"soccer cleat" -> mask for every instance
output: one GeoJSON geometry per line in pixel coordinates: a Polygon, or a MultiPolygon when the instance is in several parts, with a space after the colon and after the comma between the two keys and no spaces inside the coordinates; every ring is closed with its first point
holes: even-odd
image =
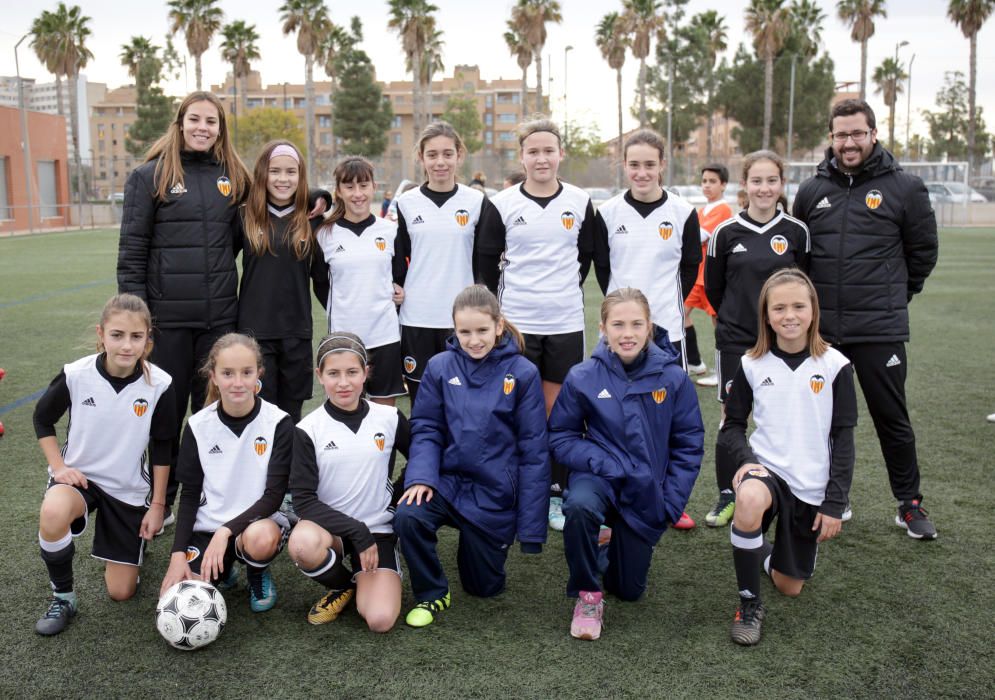
{"type": "Polygon", "coordinates": [[[708,371],[705,363],[703,362],[696,365],[689,363],[687,367],[688,374],[693,375],[703,375],[708,371]]]}
{"type": "Polygon", "coordinates": [[[238,570],[236,561],[231,563],[233,564],[229,567],[228,571],[223,573],[223,577],[214,584],[217,589],[221,591],[226,591],[234,589],[238,584],[238,570]]]}
{"type": "Polygon", "coordinates": [[[310,624],[315,625],[325,624],[334,621],[341,613],[353,598],[355,593],[355,588],[331,589],[318,601],[312,607],[308,613],[307,620],[310,624]]]}
{"type": "Polygon", "coordinates": [[[853,517],[853,511],[851,506],[848,501],[843,512],[841,515],[841,522],[849,522],[853,517]]]}
{"type": "Polygon", "coordinates": [[[579,596],[574,608],[570,631],[572,637],[579,639],[592,641],[600,638],[603,625],[604,605],[603,594],[600,592],[580,591],[579,596]]]}
{"type": "Polygon", "coordinates": [[[766,614],[766,609],[762,602],[754,599],[745,602],[741,602],[737,609],[731,629],[731,637],[735,643],[748,646],[755,645],[760,641],[762,624],[766,614]]]}
{"type": "Polygon", "coordinates": [[[437,614],[447,609],[451,606],[451,596],[448,590],[443,597],[434,601],[423,601],[418,603],[408,614],[405,620],[406,624],[412,627],[419,628],[430,625],[434,621],[437,614]]]}
{"type": "Polygon", "coordinates": [[[897,525],[906,529],[908,535],[913,538],[931,540],[937,537],[936,529],[928,517],[928,513],[922,508],[918,499],[907,501],[899,501],[898,508],[898,513],[895,521],[897,525]]]}
{"type": "Polygon", "coordinates": [[[698,386],[709,387],[716,387],[718,384],[718,378],[716,374],[713,373],[706,376],[700,377],[695,382],[698,386]]]}
{"type": "Polygon", "coordinates": [[[155,533],[154,537],[158,537],[162,535],[167,527],[173,525],[175,522],[175,516],[170,509],[166,508],[165,515],[162,525],[159,530],[155,533]]]}
{"type": "Polygon", "coordinates": [[[277,599],[277,592],[268,567],[260,571],[247,570],[248,585],[250,597],[250,607],[253,612],[264,612],[273,608],[277,599]]]}
{"type": "Polygon", "coordinates": [[[49,601],[49,605],[44,615],[36,622],[35,631],[39,634],[45,636],[53,636],[62,632],[77,612],[74,598],[64,598],[56,594],[49,601]]]}
{"type": "Polygon", "coordinates": [[[687,530],[694,529],[696,525],[695,521],[685,512],[682,512],[682,514],[678,521],[674,523],[673,528],[679,530],[687,530]]]}
{"type": "Polygon", "coordinates": [[[557,531],[563,531],[565,523],[565,517],[562,511],[563,498],[558,497],[550,497],[549,502],[548,521],[551,528],[557,531]]]}
{"type": "Polygon", "coordinates": [[[986,420],[991,423],[995,423],[995,413],[992,413],[987,416],[986,420]]]}
{"type": "Polygon", "coordinates": [[[718,501],[705,518],[706,525],[710,527],[723,527],[729,524],[732,519],[735,509],[735,495],[733,491],[729,490],[724,490],[720,492],[718,501]]]}

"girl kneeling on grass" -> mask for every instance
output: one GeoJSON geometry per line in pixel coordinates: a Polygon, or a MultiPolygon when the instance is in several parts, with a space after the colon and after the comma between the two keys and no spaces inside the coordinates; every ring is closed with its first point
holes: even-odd
{"type": "Polygon", "coordinates": [[[549,469],[544,398],[538,369],[522,355],[522,336],[501,314],[496,297],[483,286],[470,286],[458,294],[453,305],[454,338],[449,338],[447,350],[433,357],[427,364],[412,416],[412,447],[405,480],[407,488],[399,503],[394,523],[409,570],[417,606],[407,614],[407,625],[424,627],[451,604],[450,588],[436,550],[438,530],[445,524],[460,530],[457,564],[464,591],[485,598],[499,594],[505,587],[504,567],[509,546],[517,536],[524,553],[538,553],[546,539],[549,469]]]}
{"type": "Polygon", "coordinates": [[[841,353],[830,347],[819,335],[819,308],[815,290],[807,275],[793,268],[775,272],[765,283],[760,294],[758,341],[743,358],[726,402],[726,417],[718,439],[739,467],[732,481],[736,492],[736,506],[731,532],[733,555],[740,600],[731,631],[733,641],[744,646],[759,643],[766,610],[760,595],[761,568],[767,571],[778,591],[789,596],[799,596],[805,581],[814,574],[818,544],[839,534],[854,467],[854,429],[857,416],[852,364],[841,353]],[[764,534],[777,518],[775,545],[764,542],[764,534]],[[756,430],[746,439],[747,421],[752,410],[756,430]]]}
{"type": "Polygon", "coordinates": [[[170,563],[160,589],[161,594],[180,581],[197,577],[228,590],[237,584],[236,560],[244,563],[247,573],[250,607],[253,612],[264,612],[274,607],[277,596],[268,567],[281,550],[291,527],[287,517],[278,511],[287,488],[293,445],[293,422],[288,414],[256,395],[263,372],[263,356],[257,341],[242,334],[228,333],[215,342],[201,371],[208,384],[207,406],[190,417],[181,440],[177,479],[183,485],[170,563]]]}
{"type": "Polygon", "coordinates": [[[86,529],[91,511],[97,510],[92,556],[105,561],[105,582],[109,597],[119,602],[135,595],[145,544],[162,528],[172,436],[175,432],[175,399],[169,375],[146,360],[151,350],[152,319],[146,304],[136,296],[124,294],[111,298],[104,307],[97,330],[99,352],[66,365],[35,406],[34,423],[39,443],[48,463],[49,481],[40,511],[39,542],[53,592],[46,614],[36,622],[35,631],[48,637],[62,632],[78,610],[73,578],[74,539],[86,529]],[[60,451],[54,427],[68,410],[72,415],[65,442],[60,451]],[[145,453],[151,443],[151,475],[145,453]]]}
{"type": "Polygon", "coordinates": [[[308,612],[307,621],[316,625],[333,621],[355,595],[357,609],[372,632],[387,632],[393,627],[401,608],[401,566],[393,529],[394,507],[392,476],[397,451],[407,457],[410,433],[407,419],[397,409],[362,398],[363,388],[369,374],[369,355],[360,338],[351,332],[332,332],[318,346],[317,374],[328,400],[304,418],[297,426],[290,486],[295,510],[301,520],[295,527],[289,543],[291,557],[300,570],[329,590],[308,612]],[[344,557],[350,557],[352,571],[344,565],[344,557]]]}
{"type": "Polygon", "coordinates": [[[598,551],[599,528],[603,524],[613,527],[603,588],[623,600],[637,600],[644,592],[653,549],[667,527],[679,522],[702,464],[704,431],[695,390],[665,332],[659,329],[654,339],[648,300],[638,289],[622,288],[609,293],[602,304],[600,329],[603,337],[590,359],[570,370],[549,419],[550,447],[554,457],[571,471],[563,509],[565,515],[564,546],[569,572],[567,595],[577,598],[571,628],[573,638],[592,640],[600,638],[604,606],[598,551]]]}

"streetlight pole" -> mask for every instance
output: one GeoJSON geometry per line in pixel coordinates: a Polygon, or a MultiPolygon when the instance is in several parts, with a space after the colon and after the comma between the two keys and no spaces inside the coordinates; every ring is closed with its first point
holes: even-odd
{"type": "Polygon", "coordinates": [[[909,64],[907,84],[907,109],[906,132],[906,158],[911,158],[910,126],[911,87],[912,83],[912,67],[916,54],[913,54],[910,60],[909,64]]]}
{"type": "MultiPolygon", "coordinates": [[[[896,75],[891,96],[891,102],[888,106],[891,117],[889,140],[889,149],[894,151],[895,145],[895,115],[897,99],[898,85],[899,81],[896,75]]],[[[903,40],[895,45],[895,68],[899,75],[901,71],[900,64],[898,63],[899,49],[910,44],[907,40],[903,40]]]]}
{"type": "Polygon", "coordinates": [[[31,34],[26,34],[19,39],[14,48],[15,58],[15,65],[18,84],[18,90],[22,145],[22,156],[24,160],[25,182],[28,205],[28,219],[29,231],[33,234],[33,201],[31,171],[31,152],[25,105],[23,82],[19,70],[18,47],[31,34]]]}
{"type": "Polygon", "coordinates": [[[568,102],[567,103],[568,93],[568,53],[575,48],[571,45],[567,45],[564,49],[564,77],[563,92],[564,114],[564,138],[565,146],[569,147],[570,142],[569,137],[568,102]]]}
{"type": "Polygon", "coordinates": [[[550,108],[547,110],[544,105],[538,105],[539,109],[536,111],[546,114],[552,114],[552,84],[553,80],[552,71],[552,60],[551,53],[547,53],[547,70],[548,68],[546,97],[547,103],[550,108]]]}
{"type": "Polygon", "coordinates": [[[793,53],[791,56],[790,73],[789,102],[788,121],[786,151],[786,159],[790,167],[792,157],[793,135],[793,119],[795,91],[796,63],[797,55],[793,53]]]}

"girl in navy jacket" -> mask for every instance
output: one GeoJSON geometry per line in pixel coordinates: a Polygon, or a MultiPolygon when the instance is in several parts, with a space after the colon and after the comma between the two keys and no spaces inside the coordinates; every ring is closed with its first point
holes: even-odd
{"type": "Polygon", "coordinates": [[[598,533],[602,523],[613,527],[603,587],[623,600],[635,600],[644,592],[653,548],[667,527],[680,520],[701,465],[704,431],[694,387],[678,361],[678,355],[661,328],[654,339],[648,300],[638,289],[622,288],[609,293],[602,304],[600,329],[603,337],[590,359],[570,370],[549,419],[550,447],[553,457],[571,470],[565,504],[564,548],[569,570],[568,596],[578,596],[570,632],[575,638],[594,640],[600,636],[604,606],[598,561],[598,533]]]}
{"type": "Polygon", "coordinates": [[[458,568],[464,591],[483,598],[499,594],[505,586],[504,566],[509,546],[517,537],[524,553],[539,553],[546,538],[547,498],[550,478],[544,401],[538,369],[521,355],[522,339],[517,330],[502,317],[496,297],[483,286],[470,286],[457,295],[453,309],[455,336],[448,341],[448,349],[429,360],[422,378],[418,400],[412,412],[412,445],[405,478],[406,488],[395,514],[394,524],[409,571],[417,604],[405,621],[414,628],[431,624],[437,614],[451,605],[449,585],[436,552],[437,530],[445,524],[460,530],[458,568]]]}

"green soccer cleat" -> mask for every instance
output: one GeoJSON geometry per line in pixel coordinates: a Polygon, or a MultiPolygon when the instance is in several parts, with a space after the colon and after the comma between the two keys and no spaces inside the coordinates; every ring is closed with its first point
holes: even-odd
{"type": "Polygon", "coordinates": [[[724,490],[720,492],[718,501],[710,512],[706,515],[705,520],[706,524],[710,527],[723,527],[729,524],[733,517],[735,509],[735,494],[730,490],[724,490]]]}
{"type": "Polygon", "coordinates": [[[420,602],[410,611],[406,617],[406,624],[412,627],[419,628],[430,625],[434,621],[437,614],[449,608],[451,604],[451,599],[450,592],[447,591],[443,597],[434,601],[426,601],[420,602]]]}

